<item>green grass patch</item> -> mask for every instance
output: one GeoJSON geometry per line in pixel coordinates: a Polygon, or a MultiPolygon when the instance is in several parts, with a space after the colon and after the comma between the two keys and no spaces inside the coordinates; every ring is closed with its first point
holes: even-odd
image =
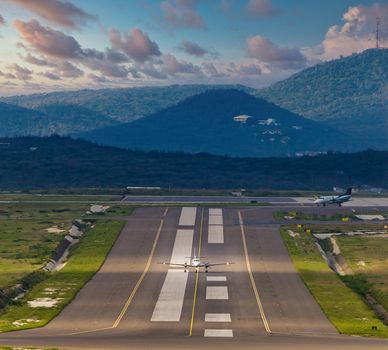
{"type": "Polygon", "coordinates": [[[370,293],[376,300],[380,304],[388,311],[388,238],[376,236],[368,236],[356,237],[340,236],[336,238],[341,250],[342,254],[356,275],[352,277],[359,283],[352,283],[352,287],[360,291],[361,294],[370,293]]]}
{"type": "Polygon", "coordinates": [[[301,229],[297,231],[294,226],[281,227],[281,234],[290,254],[294,264],[302,279],[320,306],[327,317],[334,325],[340,333],[354,335],[369,336],[388,337],[388,329],[369,307],[368,307],[360,296],[345,285],[341,280],[326,264],[315,245],[313,236],[301,229]],[[298,236],[292,237],[287,233],[288,228],[299,233],[298,236]],[[377,327],[377,330],[372,330],[372,327],[377,327]]]}
{"type": "Polygon", "coordinates": [[[87,231],[71,252],[68,262],[62,270],[52,273],[48,278],[34,286],[32,290],[26,295],[24,299],[10,306],[6,309],[5,313],[0,316],[0,332],[39,327],[46,324],[59,313],[68,304],[69,304],[78,292],[92,277],[100,268],[122,229],[125,223],[124,221],[101,220],[96,223],[94,227],[87,231]],[[34,308],[27,302],[42,298],[49,298],[58,300],[56,305],[50,308],[42,307],[34,308]],[[34,320],[29,322],[24,320],[34,320]],[[19,321],[19,325],[14,323],[19,321]]]}
{"type": "Polygon", "coordinates": [[[82,205],[50,204],[46,203],[38,204],[23,204],[0,204],[0,288],[6,288],[18,283],[20,279],[41,268],[49,259],[52,253],[71,226],[73,220],[82,216],[88,206],[82,205]]]}

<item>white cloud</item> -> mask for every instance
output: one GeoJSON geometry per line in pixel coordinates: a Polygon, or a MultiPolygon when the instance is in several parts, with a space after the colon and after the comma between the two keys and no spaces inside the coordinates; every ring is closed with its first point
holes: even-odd
{"type": "MultiPolygon", "coordinates": [[[[323,60],[335,59],[341,56],[347,56],[351,54],[363,51],[367,49],[375,47],[375,39],[376,17],[381,18],[381,23],[387,23],[388,17],[388,5],[376,3],[369,7],[362,5],[351,7],[343,14],[343,25],[334,25],[329,28],[322,43],[315,47],[303,49],[309,58],[317,58],[323,60]]],[[[382,46],[388,46],[388,32],[382,25],[381,30],[381,42],[382,46]]]]}

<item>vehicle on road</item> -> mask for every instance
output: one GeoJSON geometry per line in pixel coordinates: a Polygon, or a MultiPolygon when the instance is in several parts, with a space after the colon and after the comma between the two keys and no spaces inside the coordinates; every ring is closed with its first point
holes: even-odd
{"type": "Polygon", "coordinates": [[[315,199],[314,202],[318,206],[323,205],[321,206],[326,206],[326,204],[337,204],[340,206],[345,202],[349,201],[351,199],[352,189],[350,186],[346,191],[345,193],[335,196],[321,196],[315,199]]]}

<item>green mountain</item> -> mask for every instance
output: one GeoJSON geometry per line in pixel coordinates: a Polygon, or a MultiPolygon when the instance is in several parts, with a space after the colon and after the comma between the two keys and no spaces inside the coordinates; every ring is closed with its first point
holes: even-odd
{"type": "Polygon", "coordinates": [[[359,54],[319,64],[304,70],[287,79],[277,83],[270,87],[259,91],[256,94],[282,107],[306,117],[326,124],[362,137],[372,147],[388,148],[388,49],[371,49],[359,54]]]}
{"type": "Polygon", "coordinates": [[[53,136],[46,138],[32,137],[4,138],[0,139],[0,190],[15,190],[38,189],[103,187],[156,186],[178,188],[221,188],[329,190],[334,186],[344,187],[348,186],[367,185],[375,187],[388,187],[388,152],[378,151],[367,151],[351,154],[341,154],[331,153],[314,157],[284,158],[234,158],[204,154],[193,155],[178,153],[146,152],[100,146],[89,142],[62,137],[53,136]]]}
{"type": "Polygon", "coordinates": [[[35,135],[40,136],[45,136],[53,134],[66,134],[91,130],[95,128],[119,124],[111,118],[107,116],[99,114],[82,107],[73,105],[51,105],[43,106],[38,110],[34,110],[21,107],[0,102],[0,137],[35,135]]]}
{"type": "MultiPolygon", "coordinates": [[[[51,93],[15,96],[0,98],[0,101],[11,104],[30,109],[39,110],[45,109],[48,105],[74,105],[83,107],[98,114],[108,116],[117,121],[122,122],[129,122],[143,117],[173,105],[187,98],[211,89],[234,88],[238,88],[247,91],[251,91],[255,90],[243,86],[223,85],[171,85],[173,86],[128,88],[110,89],[87,90],[55,92],[51,93]]],[[[59,129],[57,134],[63,134],[59,129]]]]}
{"type": "Polygon", "coordinates": [[[330,149],[350,151],[363,149],[363,145],[347,135],[328,127],[307,119],[239,90],[229,89],[211,90],[187,99],[174,106],[133,122],[91,131],[76,135],[89,140],[101,144],[127,148],[146,150],[177,151],[194,153],[205,152],[222,155],[245,156],[292,156],[299,152],[317,152],[326,151],[330,149]],[[246,122],[237,121],[233,118],[240,115],[248,115],[246,122]]]}

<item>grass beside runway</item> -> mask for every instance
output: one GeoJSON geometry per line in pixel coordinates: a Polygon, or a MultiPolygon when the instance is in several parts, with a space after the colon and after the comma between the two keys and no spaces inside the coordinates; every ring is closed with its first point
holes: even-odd
{"type": "Polygon", "coordinates": [[[43,204],[0,204],[0,288],[4,288],[15,285],[19,281],[30,273],[39,269],[48,261],[53,251],[71,226],[72,221],[81,216],[88,207],[83,205],[43,204]]]}
{"type": "Polygon", "coordinates": [[[360,296],[345,285],[341,280],[326,264],[315,245],[313,236],[309,233],[304,232],[303,230],[297,231],[294,226],[285,226],[281,228],[281,235],[287,247],[294,264],[302,279],[320,306],[327,317],[334,325],[340,333],[352,335],[388,337],[388,329],[369,307],[366,305],[360,296]],[[287,232],[289,228],[298,234],[293,237],[287,232]],[[377,326],[377,330],[371,329],[377,326]]]}
{"type": "Polygon", "coordinates": [[[347,283],[358,292],[363,295],[370,294],[388,313],[388,237],[371,236],[361,237],[356,237],[338,236],[336,239],[341,249],[341,253],[345,258],[347,262],[355,274],[348,279],[347,283]]]}
{"type": "Polygon", "coordinates": [[[42,282],[38,284],[20,301],[8,307],[5,312],[0,317],[0,332],[39,327],[45,325],[59,313],[68,304],[69,304],[78,292],[93,276],[100,268],[122,229],[124,226],[124,221],[102,219],[96,222],[95,226],[86,232],[79,242],[70,253],[70,257],[66,265],[62,270],[52,273],[42,282]],[[44,299],[56,300],[57,304],[52,307],[31,307],[28,301],[46,300],[44,299]]]}

